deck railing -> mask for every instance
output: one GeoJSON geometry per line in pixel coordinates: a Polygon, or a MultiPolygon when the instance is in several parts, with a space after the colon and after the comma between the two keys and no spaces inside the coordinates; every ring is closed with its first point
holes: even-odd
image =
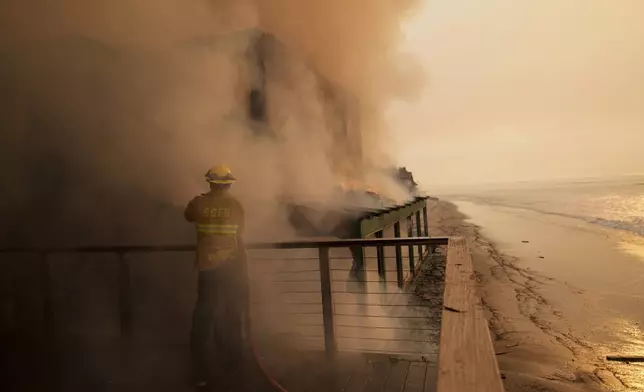
{"type": "MultiPolygon", "coordinates": [[[[353,237],[360,238],[385,238],[387,229],[393,228],[393,237],[397,238],[402,237],[401,226],[405,226],[407,237],[429,237],[428,206],[426,202],[432,198],[426,196],[419,196],[406,203],[387,208],[370,210],[357,221],[357,225],[353,231],[353,237]]],[[[434,247],[427,244],[417,244],[417,258],[414,254],[414,245],[409,245],[407,250],[408,260],[412,270],[415,270],[415,259],[421,260],[425,251],[429,252],[434,247]]],[[[364,262],[364,253],[362,248],[355,248],[353,252],[357,270],[363,268],[364,262]]],[[[382,275],[385,269],[382,247],[378,247],[378,271],[382,275]]],[[[401,259],[397,257],[396,262],[401,259]]],[[[399,253],[400,248],[396,248],[399,253]]]]}
{"type": "MultiPolygon", "coordinates": [[[[324,334],[324,348],[330,356],[337,350],[334,317],[334,307],[330,250],[335,249],[345,249],[353,247],[376,248],[395,247],[396,268],[394,272],[399,286],[404,284],[405,278],[410,279],[416,272],[414,268],[405,269],[400,248],[404,246],[434,246],[447,245],[447,238],[409,237],[405,238],[388,238],[337,240],[302,241],[251,244],[247,247],[251,252],[249,270],[253,265],[253,251],[285,250],[317,250],[317,268],[319,276],[314,279],[320,282],[317,291],[321,294],[322,315],[324,334]]],[[[41,273],[40,278],[44,327],[48,331],[53,330],[55,315],[53,300],[54,284],[52,278],[52,259],[53,255],[112,254],[116,256],[115,262],[118,262],[119,311],[121,334],[126,335],[132,328],[132,296],[131,271],[132,255],[146,253],[195,252],[195,245],[170,245],[168,246],[107,246],[64,248],[42,248],[38,249],[12,248],[1,249],[0,254],[32,253],[39,256],[41,273]]],[[[366,284],[374,283],[365,271],[353,271],[346,269],[358,283],[366,284]]],[[[378,282],[387,282],[387,274],[379,266],[384,265],[385,255],[378,251],[378,282]]],[[[292,258],[301,264],[303,260],[292,258]]],[[[297,273],[297,270],[285,272],[297,273]]],[[[306,282],[311,283],[310,276],[306,282]]]]}
{"type": "MultiPolygon", "coordinates": [[[[423,354],[425,340],[414,340],[414,336],[426,334],[422,328],[416,329],[413,319],[425,322],[427,315],[413,313],[420,304],[407,300],[414,295],[408,291],[406,283],[414,281],[421,263],[414,263],[414,247],[429,249],[447,245],[447,252],[444,263],[444,287],[439,294],[441,307],[435,314],[440,330],[440,341],[435,343],[438,348],[438,392],[470,391],[499,392],[503,389],[489,331],[477,296],[471,256],[463,239],[442,237],[412,236],[421,226],[421,212],[425,216],[422,235],[427,233],[426,204],[403,211],[392,224],[394,238],[373,238],[265,243],[250,244],[249,276],[267,282],[271,291],[290,296],[302,295],[310,299],[284,302],[293,305],[290,317],[312,317],[315,321],[307,326],[321,331],[301,338],[317,342],[331,360],[338,350],[370,352],[370,348],[355,342],[375,342],[374,351],[394,355],[423,354]],[[357,248],[376,251],[363,253],[361,268],[355,268],[355,259],[346,250],[357,248]],[[395,259],[395,269],[387,270],[386,259],[395,259]],[[278,287],[278,283],[301,285],[297,289],[278,287]],[[297,305],[321,309],[302,311],[297,305]],[[407,237],[399,238],[403,232],[401,224],[406,226],[407,237]],[[273,278],[267,281],[265,272],[269,268],[273,278]],[[270,253],[277,250],[288,250],[271,257],[270,253]],[[394,256],[387,256],[385,251],[393,248],[394,256]],[[420,352],[412,352],[408,347],[420,347],[420,352]],[[280,280],[276,277],[287,275],[293,278],[280,280]],[[393,276],[394,285],[389,284],[390,272],[393,276]],[[394,349],[400,346],[406,342],[407,348],[394,349]],[[383,324],[374,323],[373,319],[379,319],[383,324]],[[292,261],[298,268],[288,267],[292,261]],[[382,330],[390,331],[383,338],[382,330]],[[379,309],[376,313],[371,312],[372,307],[379,309]],[[287,256],[291,252],[298,255],[294,257],[287,256]],[[417,221],[410,223],[412,215],[417,221]]],[[[132,285],[133,256],[145,254],[189,253],[195,251],[195,245],[172,245],[168,246],[122,246],[26,249],[20,248],[0,249],[0,255],[5,259],[12,254],[26,253],[38,255],[44,331],[50,335],[55,329],[54,279],[51,271],[57,255],[113,254],[118,265],[118,301],[120,334],[130,336],[134,318],[141,309],[133,309],[133,297],[137,288],[132,285]]],[[[262,309],[271,299],[258,289],[255,309],[262,309]]],[[[379,233],[388,227],[379,222],[379,233]]],[[[420,253],[426,261],[431,252],[420,253]]],[[[302,326],[295,323],[296,330],[302,326]]]]}

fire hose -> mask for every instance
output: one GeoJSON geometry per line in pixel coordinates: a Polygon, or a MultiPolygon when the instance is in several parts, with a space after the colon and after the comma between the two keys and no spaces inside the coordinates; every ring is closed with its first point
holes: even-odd
{"type": "Polygon", "coordinates": [[[247,287],[245,302],[244,307],[245,307],[244,316],[244,329],[247,343],[257,366],[270,385],[276,390],[282,392],[289,392],[274,379],[267,370],[262,361],[259,355],[259,353],[252,334],[252,327],[250,313],[250,301],[249,288],[247,287]]]}

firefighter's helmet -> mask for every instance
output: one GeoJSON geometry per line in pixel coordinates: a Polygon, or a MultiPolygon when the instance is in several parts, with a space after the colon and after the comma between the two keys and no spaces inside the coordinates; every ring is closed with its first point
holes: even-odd
{"type": "Polygon", "coordinates": [[[225,165],[217,165],[209,169],[205,176],[207,182],[214,184],[218,184],[222,185],[233,184],[237,179],[233,176],[229,167],[225,165]]]}

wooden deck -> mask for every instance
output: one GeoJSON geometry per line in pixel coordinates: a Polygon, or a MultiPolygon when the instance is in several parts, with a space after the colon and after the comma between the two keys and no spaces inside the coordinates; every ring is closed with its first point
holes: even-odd
{"type": "MultiPolygon", "coordinates": [[[[436,363],[404,360],[395,360],[385,355],[366,355],[355,353],[341,353],[330,362],[322,353],[304,353],[298,352],[278,357],[262,358],[262,363],[270,375],[288,392],[436,392],[436,363]]],[[[163,392],[187,392],[197,390],[191,382],[182,349],[166,347],[165,351],[155,348],[156,355],[147,352],[143,358],[136,355],[125,357],[119,367],[122,372],[113,372],[106,378],[94,377],[88,378],[81,374],[73,378],[69,377],[59,390],[72,392],[81,391],[122,392],[148,391],[163,392]]],[[[259,368],[249,359],[248,365],[236,373],[232,373],[214,387],[214,391],[222,390],[240,392],[276,392],[275,388],[271,386],[259,368]]],[[[20,391],[52,390],[49,385],[39,384],[20,391]]]]}
{"type": "Polygon", "coordinates": [[[291,367],[286,373],[274,372],[276,379],[283,379],[283,385],[288,391],[315,392],[394,392],[432,392],[436,390],[436,363],[412,362],[404,360],[392,360],[386,355],[371,355],[349,354],[340,354],[332,363],[327,364],[322,356],[311,356],[298,366],[291,367]]]}
{"type": "Polygon", "coordinates": [[[461,238],[454,238],[449,240],[446,268],[445,288],[439,352],[438,379],[438,392],[500,392],[504,390],[495,355],[488,326],[481,307],[481,302],[475,290],[475,277],[471,257],[465,239],[461,238]]]}

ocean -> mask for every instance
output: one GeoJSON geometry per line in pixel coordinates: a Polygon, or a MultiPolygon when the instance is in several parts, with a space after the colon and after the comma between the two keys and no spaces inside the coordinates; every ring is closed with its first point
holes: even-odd
{"type": "Polygon", "coordinates": [[[577,362],[592,369],[590,377],[599,376],[610,390],[644,391],[644,364],[606,362],[605,355],[644,356],[644,201],[644,175],[618,178],[517,184],[474,189],[440,197],[454,202],[482,231],[483,236],[495,244],[500,253],[512,260],[508,272],[521,271],[513,278],[529,276],[528,280],[513,287],[517,294],[517,304],[521,314],[530,320],[553,341],[559,342],[573,353],[577,362]],[[527,286],[529,295],[523,295],[527,286]]]}
{"type": "Polygon", "coordinates": [[[485,204],[519,208],[535,211],[540,213],[558,215],[581,220],[589,223],[617,229],[644,236],[644,176],[631,176],[619,178],[569,181],[564,182],[536,183],[527,183],[475,189],[458,194],[452,198],[485,204]]]}

